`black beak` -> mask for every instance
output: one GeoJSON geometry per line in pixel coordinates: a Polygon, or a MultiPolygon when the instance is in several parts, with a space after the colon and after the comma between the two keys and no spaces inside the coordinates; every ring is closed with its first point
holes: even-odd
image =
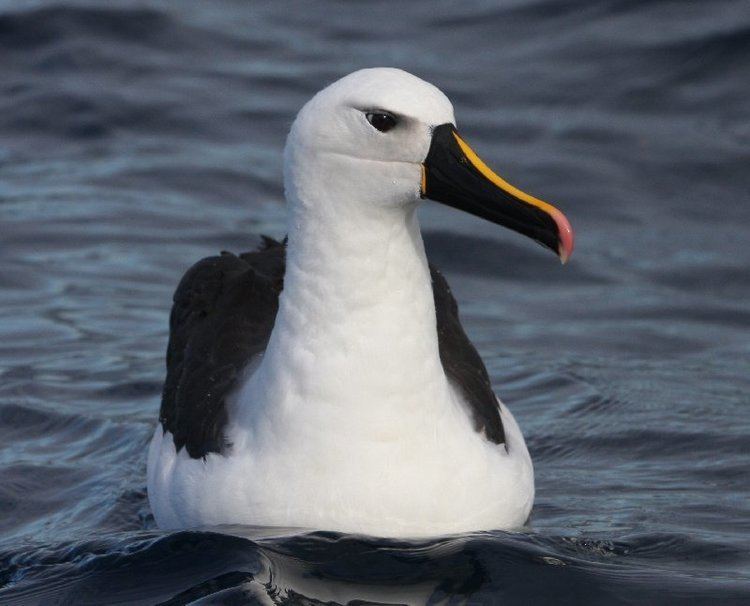
{"type": "Polygon", "coordinates": [[[429,152],[423,163],[421,196],[470,213],[528,236],[556,252],[564,264],[574,249],[574,236],[570,224],[562,212],[551,205],[519,190],[502,179],[487,166],[458,134],[452,124],[448,123],[435,127],[429,152]]]}

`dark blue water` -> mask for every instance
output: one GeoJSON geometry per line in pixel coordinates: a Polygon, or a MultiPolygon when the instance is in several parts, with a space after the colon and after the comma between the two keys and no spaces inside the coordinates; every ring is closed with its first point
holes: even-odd
{"type": "Polygon", "coordinates": [[[658,0],[290,3],[175,0],[89,2],[1,0],[0,10],[0,602],[11,604],[262,604],[397,603],[464,604],[750,604],[750,5],[747,1],[669,2],[658,0]],[[449,275],[469,333],[481,349],[495,386],[525,430],[537,473],[537,499],[529,528],[411,543],[329,534],[298,534],[247,528],[168,533],[155,529],[145,494],[145,451],[158,411],[171,294],[182,272],[194,261],[223,249],[253,248],[259,234],[284,235],[280,151],[297,108],[324,84],[359,67],[397,65],[437,84],[453,99],[462,135],[508,180],[562,207],[576,228],[579,246],[569,267],[517,235],[444,208],[426,205],[421,216],[430,257],[449,275]]]}

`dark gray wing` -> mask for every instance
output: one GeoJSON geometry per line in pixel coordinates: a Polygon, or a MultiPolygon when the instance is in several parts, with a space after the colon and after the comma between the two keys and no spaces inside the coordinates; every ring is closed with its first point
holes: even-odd
{"type": "MultiPolygon", "coordinates": [[[[265,237],[260,250],[235,256],[229,253],[203,259],[188,270],[177,288],[170,318],[170,335],[167,356],[167,375],[163,391],[160,418],[163,428],[172,433],[177,451],[184,447],[192,458],[201,458],[212,452],[221,453],[225,448],[224,428],[227,421],[226,399],[248,362],[266,349],[276,317],[285,269],[285,245],[265,237]]],[[[484,364],[460,325],[456,302],[445,279],[439,271],[431,266],[441,362],[449,379],[461,389],[471,410],[477,430],[484,433],[489,441],[504,443],[504,433],[497,403],[484,364]]]]}
{"type": "Polygon", "coordinates": [[[170,335],[167,353],[167,375],[163,391],[160,418],[163,428],[172,433],[177,451],[184,447],[192,458],[200,458],[211,452],[222,452],[226,445],[223,432],[227,419],[225,400],[248,361],[265,350],[275,321],[285,268],[285,247],[280,243],[266,237],[260,250],[236,256],[227,252],[200,261],[188,270],[175,292],[170,321],[170,335]]]}
{"type": "Polygon", "coordinates": [[[446,280],[440,271],[430,264],[435,306],[440,358],[444,371],[453,384],[459,388],[471,410],[476,430],[484,433],[488,440],[497,444],[505,443],[505,435],[497,400],[492,388],[488,373],[482,359],[464,331],[459,319],[457,303],[446,280]]]}

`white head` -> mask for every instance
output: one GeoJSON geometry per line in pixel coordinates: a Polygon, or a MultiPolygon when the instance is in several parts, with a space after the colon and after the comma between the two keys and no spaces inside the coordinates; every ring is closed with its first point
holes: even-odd
{"type": "Polygon", "coordinates": [[[286,194],[294,215],[301,211],[329,221],[365,220],[367,216],[381,216],[387,210],[412,210],[421,199],[427,198],[447,204],[528,235],[558,253],[565,262],[573,247],[572,230],[562,213],[550,205],[511,186],[488,168],[456,132],[453,106],[446,96],[434,86],[402,70],[391,68],[374,68],[360,70],[342,78],[316,94],[300,111],[291,129],[286,145],[284,171],[286,194]]]}
{"type": "Polygon", "coordinates": [[[444,94],[434,86],[402,70],[393,68],[372,68],[358,71],[341,78],[318,93],[301,109],[291,129],[285,152],[285,185],[290,202],[314,203],[306,193],[317,182],[324,180],[327,192],[316,192],[315,200],[329,200],[343,193],[350,201],[370,205],[409,205],[420,201],[421,164],[429,151],[433,126],[455,122],[452,105],[444,94]],[[398,122],[386,132],[377,129],[382,115],[394,118],[398,122]]]}

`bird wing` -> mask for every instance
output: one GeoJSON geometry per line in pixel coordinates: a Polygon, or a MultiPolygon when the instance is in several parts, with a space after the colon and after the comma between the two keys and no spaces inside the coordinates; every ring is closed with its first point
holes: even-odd
{"type": "Polygon", "coordinates": [[[226,400],[247,363],[266,349],[276,317],[285,268],[285,249],[283,244],[265,237],[259,250],[237,256],[227,252],[200,261],[188,270],[175,292],[170,320],[170,335],[167,353],[167,374],[162,395],[160,421],[165,431],[172,433],[176,449],[186,448],[192,458],[204,457],[211,452],[221,453],[226,446],[223,431],[227,421],[226,400]]]}
{"type": "MultiPolygon", "coordinates": [[[[201,260],[187,271],[175,292],[170,320],[170,335],[167,353],[167,373],[162,396],[160,420],[164,430],[171,432],[177,451],[185,447],[191,458],[201,458],[212,452],[221,453],[226,447],[224,428],[227,422],[226,400],[248,362],[266,349],[278,310],[285,270],[285,244],[264,236],[264,242],[258,250],[237,256],[227,252],[201,260]]],[[[448,379],[461,391],[470,410],[477,430],[494,443],[504,443],[505,439],[498,405],[484,364],[460,324],[457,304],[443,275],[430,265],[435,304],[440,358],[448,379]]]]}
{"type": "Polygon", "coordinates": [[[457,303],[445,278],[439,270],[430,264],[433,290],[436,312],[436,320],[440,358],[445,373],[454,386],[459,389],[471,413],[477,431],[483,433],[489,441],[498,444],[505,443],[505,436],[497,399],[493,391],[487,370],[478,352],[467,336],[460,322],[457,303]]]}

